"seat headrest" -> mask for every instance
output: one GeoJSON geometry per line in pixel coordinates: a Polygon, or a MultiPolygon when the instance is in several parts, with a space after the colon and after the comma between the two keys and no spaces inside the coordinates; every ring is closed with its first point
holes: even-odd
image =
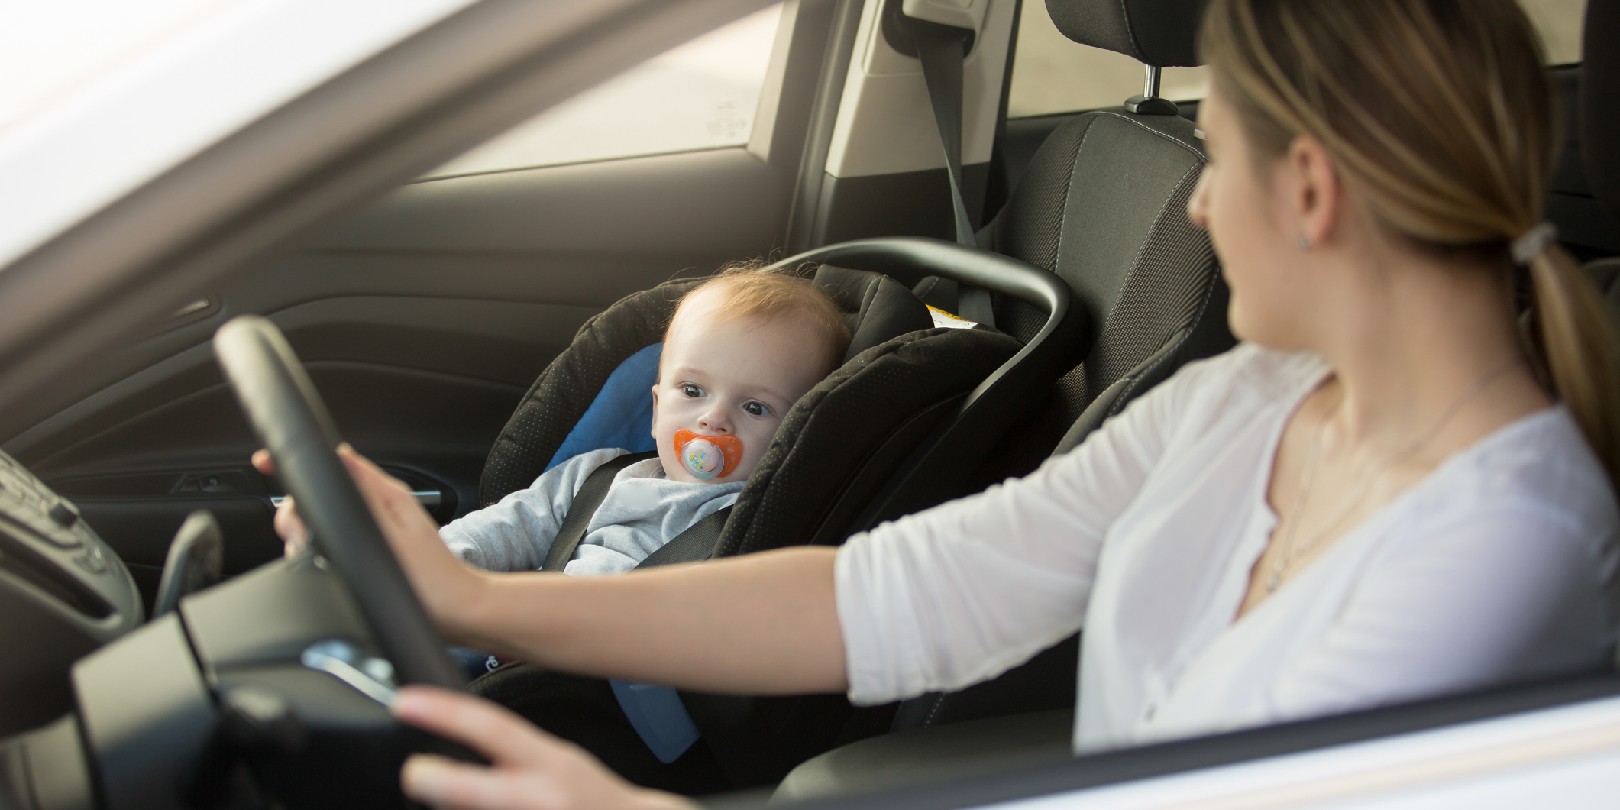
{"type": "Polygon", "coordinates": [[[1620,219],[1620,151],[1614,148],[1616,135],[1620,133],[1620,50],[1613,46],[1620,38],[1620,3],[1603,0],[1588,0],[1583,38],[1583,58],[1579,96],[1582,155],[1589,187],[1612,218],[1620,219]]]}
{"type": "Polygon", "coordinates": [[[1122,53],[1154,67],[1199,66],[1195,45],[1196,35],[1206,0],[1047,0],[1048,13],[1059,31],[1075,42],[1122,53]]]}

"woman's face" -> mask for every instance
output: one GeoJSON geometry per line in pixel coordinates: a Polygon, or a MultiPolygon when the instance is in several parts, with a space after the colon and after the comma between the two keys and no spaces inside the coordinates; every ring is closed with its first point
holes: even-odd
{"type": "Polygon", "coordinates": [[[1200,106],[1199,121],[1209,159],[1187,208],[1191,222],[1208,232],[1231,291],[1228,320],[1235,336],[1276,348],[1297,348],[1292,322],[1301,309],[1302,253],[1298,235],[1282,225],[1286,220],[1286,193],[1279,161],[1257,162],[1245,132],[1214,89],[1200,106]]]}

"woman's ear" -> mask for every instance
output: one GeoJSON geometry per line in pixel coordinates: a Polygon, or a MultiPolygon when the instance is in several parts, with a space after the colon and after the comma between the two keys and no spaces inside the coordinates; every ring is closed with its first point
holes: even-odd
{"type": "Polygon", "coordinates": [[[1307,248],[1320,245],[1333,237],[1343,204],[1343,189],[1336,166],[1324,146],[1314,138],[1299,136],[1291,143],[1285,160],[1289,202],[1302,246],[1307,248]]]}

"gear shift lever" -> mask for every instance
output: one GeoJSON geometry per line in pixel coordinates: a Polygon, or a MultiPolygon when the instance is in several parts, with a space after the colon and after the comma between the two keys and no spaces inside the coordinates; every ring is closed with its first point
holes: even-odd
{"type": "Polygon", "coordinates": [[[152,611],[153,618],[172,610],[183,596],[199,591],[219,581],[222,567],[222,535],[217,522],[209,511],[199,510],[191,513],[178,531],[169,549],[152,611]]]}

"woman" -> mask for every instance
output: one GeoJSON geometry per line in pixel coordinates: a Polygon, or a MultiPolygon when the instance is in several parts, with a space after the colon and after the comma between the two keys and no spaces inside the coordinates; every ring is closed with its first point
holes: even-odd
{"type": "MultiPolygon", "coordinates": [[[[1553,145],[1548,94],[1537,42],[1514,0],[1213,0],[1200,37],[1214,80],[1200,117],[1212,159],[1188,212],[1211,235],[1232,287],[1229,321],[1242,344],[1229,354],[1189,367],[1144,397],[1085,444],[1024,479],[851,539],[843,549],[796,549],[608,580],[477,573],[450,560],[429,521],[399,487],[352,453],[346,457],[440,628],[453,640],[565,669],[721,691],[786,693],[846,689],[856,701],[883,701],[986,679],[1077,628],[1084,628],[1075,746],[1081,751],[1261,724],[1604,665],[1614,641],[1617,513],[1610,482],[1620,460],[1614,351],[1600,308],[1539,217],[1553,145]],[[1514,310],[1515,265],[1531,276],[1533,335],[1524,339],[1514,310]]],[[[632,789],[576,751],[483,704],[440,692],[407,688],[394,709],[406,721],[484,746],[491,770],[413,758],[403,774],[407,791],[421,800],[470,807],[678,804],[679,798],[632,789]]]]}

